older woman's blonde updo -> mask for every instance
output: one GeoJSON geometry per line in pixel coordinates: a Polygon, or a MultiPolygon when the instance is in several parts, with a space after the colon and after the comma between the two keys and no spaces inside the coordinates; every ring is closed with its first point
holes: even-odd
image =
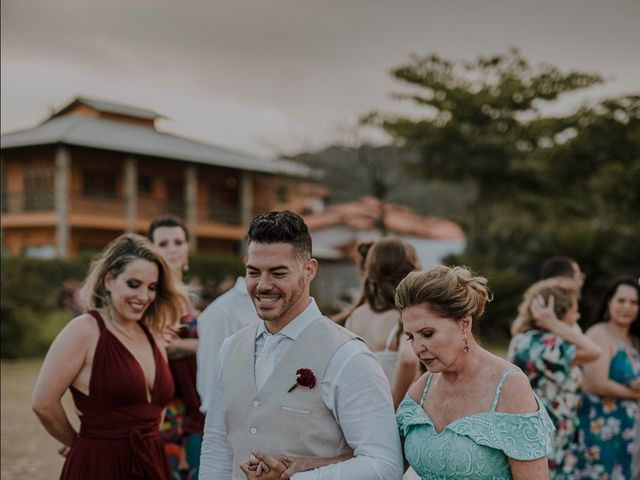
{"type": "Polygon", "coordinates": [[[402,309],[418,305],[425,305],[434,313],[440,316],[459,320],[470,314],[475,322],[484,314],[486,303],[492,300],[492,296],[487,287],[487,279],[473,274],[470,270],[465,267],[436,266],[425,270],[411,273],[401,281],[396,290],[395,297],[396,308],[402,309]]]}

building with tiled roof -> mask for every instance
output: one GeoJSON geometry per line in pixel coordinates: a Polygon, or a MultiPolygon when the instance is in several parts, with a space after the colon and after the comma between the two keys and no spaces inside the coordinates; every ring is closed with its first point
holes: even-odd
{"type": "Polygon", "coordinates": [[[313,172],[298,163],[260,158],[160,131],[156,127],[156,120],[163,117],[152,110],[83,97],[78,97],[34,128],[1,135],[2,197],[2,252],[62,257],[73,256],[83,250],[98,250],[123,231],[144,232],[153,217],[170,213],[184,218],[192,233],[194,247],[201,251],[238,253],[248,222],[253,216],[266,210],[287,208],[300,212],[314,210],[316,200],[308,195],[305,184],[313,172]]]}

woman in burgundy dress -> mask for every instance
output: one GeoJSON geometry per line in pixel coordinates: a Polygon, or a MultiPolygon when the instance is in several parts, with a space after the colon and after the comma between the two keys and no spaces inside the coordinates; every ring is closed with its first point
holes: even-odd
{"type": "Polygon", "coordinates": [[[169,480],[170,476],[159,435],[159,426],[163,410],[173,394],[173,385],[161,336],[164,328],[172,324],[184,307],[184,298],[175,286],[170,269],[161,256],[147,240],[137,235],[127,234],[119,237],[110,244],[100,258],[93,264],[82,291],[84,304],[90,311],[71,320],[52,343],[45,359],[33,393],[33,409],[48,432],[63,444],[60,453],[66,457],[61,479],[121,480],[138,479],[169,480]],[[68,387],[71,391],[80,419],[80,431],[76,432],[71,425],[61,404],[61,398],[68,387]]]}

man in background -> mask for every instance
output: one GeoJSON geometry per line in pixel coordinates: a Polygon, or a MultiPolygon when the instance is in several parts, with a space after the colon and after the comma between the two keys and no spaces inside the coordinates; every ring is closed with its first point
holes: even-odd
{"type": "MultiPolygon", "coordinates": [[[[201,410],[204,414],[208,410],[209,396],[217,367],[216,361],[221,346],[225,339],[246,326],[260,322],[246,288],[245,278],[241,276],[237,278],[234,286],[229,290],[214,300],[200,315],[198,321],[199,346],[197,352],[197,374],[196,383],[201,402],[201,410]]],[[[244,260],[246,264],[246,256],[244,260]]]]}
{"type": "Polygon", "coordinates": [[[566,256],[554,256],[546,259],[541,265],[539,274],[540,280],[545,279],[559,277],[571,278],[575,283],[580,292],[584,284],[585,276],[577,262],[571,258],[566,256]]]}

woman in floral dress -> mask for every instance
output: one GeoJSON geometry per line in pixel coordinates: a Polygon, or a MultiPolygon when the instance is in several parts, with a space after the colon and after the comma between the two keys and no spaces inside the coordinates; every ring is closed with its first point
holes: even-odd
{"type": "MultiPolygon", "coordinates": [[[[175,395],[167,407],[161,430],[161,437],[170,466],[173,480],[197,480],[204,423],[204,416],[200,410],[200,399],[196,389],[196,354],[198,345],[197,324],[197,312],[190,301],[189,310],[183,314],[179,322],[179,327],[170,340],[167,349],[169,364],[175,385],[175,395]]],[[[148,228],[148,237],[164,258],[173,271],[173,276],[185,294],[189,294],[187,287],[183,283],[183,273],[188,270],[189,238],[187,228],[181,220],[175,217],[168,216],[155,219],[148,228]]]]}
{"type": "Polygon", "coordinates": [[[640,363],[639,344],[640,324],[638,320],[640,289],[636,278],[623,278],[614,282],[608,289],[598,315],[598,322],[587,331],[587,335],[604,348],[604,353],[597,361],[585,366],[582,399],[579,416],[581,427],[574,450],[577,460],[575,479],[596,479],[619,480],[632,479],[631,466],[635,440],[635,427],[640,397],[640,363]]]}
{"type": "Polygon", "coordinates": [[[555,278],[537,282],[526,291],[522,302],[519,307],[519,313],[512,327],[513,339],[509,348],[508,359],[521,368],[528,378],[534,391],[542,401],[550,415],[556,428],[553,454],[548,457],[551,480],[567,479],[572,467],[567,460],[567,454],[575,436],[579,394],[582,378],[578,365],[594,360],[601,354],[601,349],[587,337],[574,327],[579,317],[577,305],[578,292],[574,284],[566,279],[555,278]]]}

